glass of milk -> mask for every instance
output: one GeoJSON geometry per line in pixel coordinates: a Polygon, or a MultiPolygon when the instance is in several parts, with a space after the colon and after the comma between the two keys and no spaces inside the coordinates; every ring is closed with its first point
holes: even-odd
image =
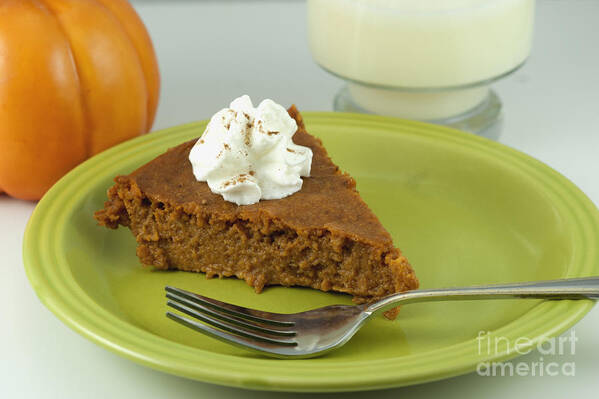
{"type": "Polygon", "coordinates": [[[324,69],[347,81],[347,85],[336,95],[334,107],[337,111],[366,112],[428,121],[450,125],[474,132],[481,132],[490,127],[499,117],[502,103],[488,85],[520,68],[530,53],[534,15],[534,0],[308,0],[308,27],[310,48],[315,61],[324,69]]]}

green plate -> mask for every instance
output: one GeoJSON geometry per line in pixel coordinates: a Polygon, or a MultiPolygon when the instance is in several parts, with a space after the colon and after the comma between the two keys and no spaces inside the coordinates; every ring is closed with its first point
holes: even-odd
{"type": "MultiPolygon", "coordinates": [[[[299,360],[280,360],[264,358],[201,335],[165,318],[164,285],[173,285],[237,304],[275,312],[293,312],[336,303],[350,303],[348,296],[300,288],[271,287],[258,295],[242,281],[231,279],[206,279],[203,274],[155,271],[141,267],[135,255],[135,240],[127,229],[110,230],[97,226],[92,213],[101,207],[115,175],[129,172],[171,147],[202,134],[206,121],[171,128],[123,143],[83,163],[57,183],[40,202],[30,220],[24,239],[24,262],[31,284],[44,304],[72,329],[106,348],[143,365],[177,375],[218,384],[265,390],[322,391],[360,390],[407,385],[444,378],[473,371],[479,362],[509,359],[543,339],[564,332],[592,308],[592,301],[562,301],[514,300],[431,303],[406,305],[394,323],[381,318],[369,322],[347,345],[323,358],[299,360]],[[485,339],[476,339],[480,332],[488,333],[485,339]]],[[[410,260],[424,288],[599,275],[599,212],[588,198],[568,180],[540,162],[503,145],[444,127],[383,117],[333,113],[305,113],[307,129],[322,139],[335,162],[354,176],[363,197],[410,260]]]]}

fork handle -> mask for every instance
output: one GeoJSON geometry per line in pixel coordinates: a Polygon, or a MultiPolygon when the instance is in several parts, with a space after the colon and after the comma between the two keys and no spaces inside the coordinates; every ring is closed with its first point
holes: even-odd
{"type": "Polygon", "coordinates": [[[398,305],[419,302],[454,300],[500,299],[521,298],[562,299],[590,299],[595,300],[599,299],[599,277],[587,277],[585,278],[576,278],[494,285],[439,289],[421,290],[414,290],[390,295],[366,307],[365,312],[370,313],[388,310],[398,305]]]}

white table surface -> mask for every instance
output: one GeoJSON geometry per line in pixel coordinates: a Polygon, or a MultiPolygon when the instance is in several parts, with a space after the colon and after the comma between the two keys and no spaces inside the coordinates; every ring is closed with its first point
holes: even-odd
{"type": "MultiPolygon", "coordinates": [[[[155,129],[206,118],[241,93],[247,93],[256,99],[271,97],[283,104],[297,103],[303,110],[331,110],[331,100],[341,82],[321,71],[312,63],[306,42],[305,1],[161,1],[139,0],[134,3],[153,37],[162,72],[162,92],[155,129]]],[[[176,377],[139,366],[91,343],[66,327],[39,302],[24,273],[21,256],[22,234],[35,204],[0,196],[0,302],[2,306],[0,336],[0,398],[7,398],[151,398],[246,397],[251,398],[296,397],[300,394],[264,393],[217,386],[176,377]]],[[[505,105],[505,120],[499,141],[536,157],[561,172],[581,188],[595,203],[599,204],[599,26],[599,0],[539,0],[533,52],[529,62],[517,73],[495,86],[505,105]]],[[[566,397],[596,397],[599,387],[599,308],[595,308],[574,327],[578,338],[575,356],[544,356],[544,361],[576,362],[576,376],[481,377],[475,373],[438,382],[377,392],[381,398],[413,397],[558,398],[566,397]]],[[[534,352],[517,361],[536,361],[540,355],[534,352]]],[[[352,393],[343,397],[368,397],[369,393],[352,393]]]]}

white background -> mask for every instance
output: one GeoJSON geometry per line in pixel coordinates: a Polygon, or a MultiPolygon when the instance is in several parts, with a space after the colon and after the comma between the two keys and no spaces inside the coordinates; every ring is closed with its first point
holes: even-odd
{"type": "MultiPolygon", "coordinates": [[[[206,118],[241,93],[247,93],[257,100],[270,97],[283,104],[297,103],[301,110],[330,110],[332,98],[342,83],[318,69],[311,60],[306,41],[305,3],[301,1],[139,1],[134,3],[152,35],[160,62],[163,83],[160,106],[154,129],[206,118]]],[[[121,358],[89,342],[66,327],[41,305],[28,283],[22,266],[21,251],[23,230],[35,204],[0,196],[0,301],[2,305],[0,324],[0,398],[152,398],[245,397],[249,398],[298,397],[302,395],[255,392],[216,386],[175,377],[148,369],[121,358]]],[[[532,155],[561,172],[581,188],[595,203],[599,204],[599,25],[599,0],[538,0],[533,54],[521,71],[494,86],[504,102],[505,117],[500,142],[532,155]]],[[[544,362],[576,362],[576,377],[483,377],[472,374],[423,385],[377,392],[381,398],[416,397],[554,398],[573,397],[596,397],[599,386],[599,311],[596,307],[574,328],[579,339],[574,356],[544,356],[544,362]]],[[[536,362],[540,355],[534,352],[515,361],[536,362]]],[[[322,396],[369,397],[373,392],[322,396]]]]}

